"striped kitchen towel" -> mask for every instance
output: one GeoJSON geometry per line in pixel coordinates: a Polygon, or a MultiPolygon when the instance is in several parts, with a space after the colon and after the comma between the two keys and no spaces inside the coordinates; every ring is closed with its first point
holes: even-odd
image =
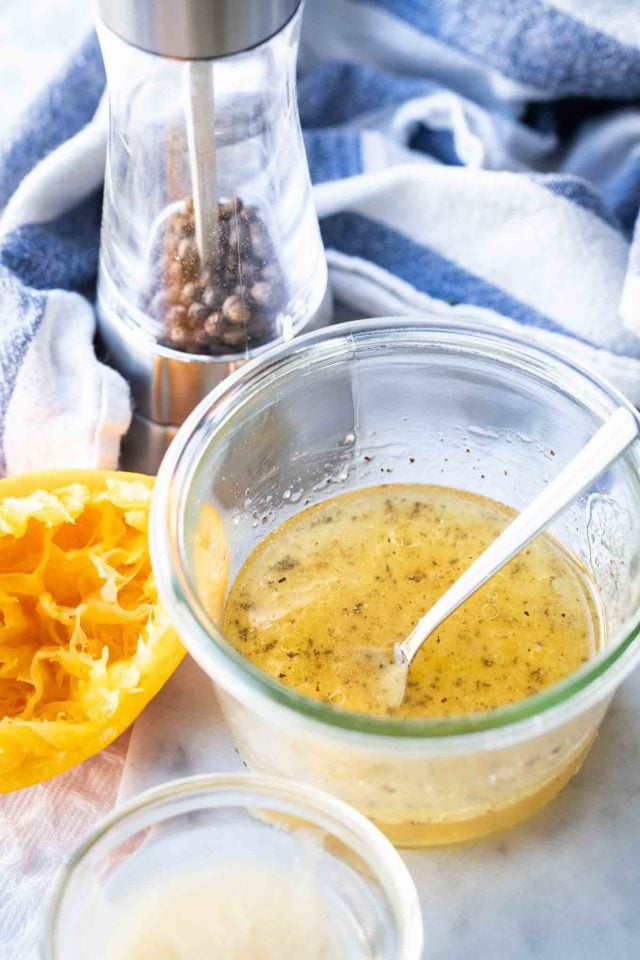
{"type": "MultiPolygon", "coordinates": [[[[359,315],[411,314],[466,315],[525,330],[530,337],[567,353],[605,375],[640,405],[640,32],[637,3],[609,0],[308,0],[301,49],[299,90],[302,120],[334,292],[359,315]]],[[[105,143],[104,79],[96,40],[91,37],[66,71],[31,107],[11,143],[0,150],[0,402],[0,468],[16,471],[48,465],[113,466],[130,416],[127,385],[94,357],[92,295],[96,267],[105,143]]]]}
{"type": "Polygon", "coordinates": [[[299,86],[302,119],[335,292],[363,315],[427,312],[482,317],[512,328],[526,328],[528,335],[594,368],[640,404],[640,107],[640,9],[636,3],[596,0],[312,0],[306,12],[299,86]]]}
{"type": "Polygon", "coordinates": [[[109,468],[117,465],[120,441],[130,422],[129,388],[117,373],[97,361],[93,345],[95,325],[91,296],[96,277],[106,138],[104,109],[99,110],[106,82],[97,40],[92,36],[73,58],[63,75],[46,89],[26,112],[12,141],[0,147],[0,331],[0,473],[59,467],[109,468]]]}

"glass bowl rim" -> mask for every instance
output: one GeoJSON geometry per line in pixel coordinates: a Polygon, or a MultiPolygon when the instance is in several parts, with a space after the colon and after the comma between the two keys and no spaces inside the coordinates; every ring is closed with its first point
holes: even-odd
{"type": "MultiPolygon", "coordinates": [[[[516,703],[469,715],[422,719],[381,717],[343,710],[303,696],[262,672],[230,645],[201,605],[185,571],[184,548],[178,523],[188,499],[189,486],[200,464],[199,455],[234,411],[234,401],[258,393],[282,371],[296,370],[311,349],[317,348],[316,361],[341,356],[336,347],[347,344],[349,355],[390,335],[389,347],[407,345],[417,337],[433,345],[435,335],[447,346],[456,347],[465,336],[467,348],[481,344],[488,359],[528,362],[530,375],[540,371],[563,371],[562,384],[569,374],[583,382],[592,398],[604,402],[610,412],[620,404],[640,418],[632,404],[611,384],[561,353],[494,324],[422,315],[418,317],[391,317],[361,320],[331,326],[299,336],[242,366],[203,399],[180,428],[161,465],[152,500],[150,540],[153,567],[160,594],[189,652],[214,681],[245,703],[252,694],[269,702],[270,708],[295,712],[300,718],[341,733],[386,738],[391,741],[466,738],[482,732],[512,731],[539,722],[544,714],[553,726],[589,705],[585,701],[601,699],[623,679],[640,657],[640,606],[601,653],[559,683],[516,703]],[[212,410],[224,406],[222,422],[211,429],[212,410]]],[[[640,438],[620,459],[628,464],[633,456],[633,475],[640,486],[640,438]]],[[[555,387],[548,377],[547,389],[555,387]]]]}
{"type": "MultiPolygon", "coordinates": [[[[398,960],[419,960],[423,944],[423,926],[419,897],[411,874],[398,852],[380,830],[362,814],[340,799],[316,787],[289,779],[244,772],[197,775],[176,779],[142,792],[106,815],[74,850],[60,869],[48,898],[40,943],[40,960],[60,960],[56,944],[58,919],[74,872],[99,843],[126,821],[145,811],[161,810],[165,803],[181,799],[201,800],[198,806],[189,809],[218,809],[230,806],[248,808],[262,800],[266,806],[270,800],[278,800],[296,807],[312,823],[317,823],[322,816],[346,828],[362,844],[358,852],[374,874],[390,906],[399,941],[398,960]],[[220,803],[207,804],[205,799],[218,796],[222,799],[220,803]],[[238,793],[245,795],[243,802],[233,801],[238,793]]],[[[161,822],[171,816],[170,811],[167,818],[161,816],[151,822],[161,822]]]]}

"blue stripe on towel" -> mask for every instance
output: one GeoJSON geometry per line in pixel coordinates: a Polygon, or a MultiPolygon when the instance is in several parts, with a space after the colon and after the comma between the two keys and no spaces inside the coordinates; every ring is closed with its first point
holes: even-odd
{"type": "Polygon", "coordinates": [[[419,123],[409,139],[408,146],[412,149],[428,155],[448,166],[464,166],[456,150],[455,138],[450,129],[441,129],[430,127],[423,123],[419,123]]]}
{"type": "Polygon", "coordinates": [[[69,290],[81,290],[93,284],[97,271],[102,199],[101,189],[55,220],[45,223],[30,224],[16,229],[5,238],[0,249],[0,263],[9,269],[25,286],[37,289],[57,288],[69,290]]]}
{"type": "Polygon", "coordinates": [[[38,161],[75,134],[91,120],[97,108],[105,87],[105,74],[96,36],[92,33],[69,64],[61,77],[45,89],[22,118],[20,133],[4,152],[0,147],[0,209],[4,207],[26,174],[34,168],[38,161]]]}
{"type": "Polygon", "coordinates": [[[571,201],[586,210],[592,213],[604,222],[621,233],[626,234],[625,228],[618,218],[612,215],[602,199],[588,182],[572,176],[554,175],[539,175],[531,178],[555,194],[571,201]]]}
{"type": "Polygon", "coordinates": [[[480,3],[456,0],[368,0],[418,29],[493,66],[506,76],[526,84],[549,90],[558,95],[584,94],[629,100],[640,96],[640,48],[621,43],[611,36],[597,31],[541,0],[484,0],[480,3]]]}
{"type": "MultiPolygon", "coordinates": [[[[4,433],[4,427],[9,401],[27,352],[40,326],[44,314],[45,296],[25,291],[21,284],[7,271],[0,265],[0,299],[2,303],[2,317],[0,323],[0,442],[4,433]]],[[[0,475],[5,471],[4,452],[0,443],[0,475]]]]}
{"type": "Polygon", "coordinates": [[[357,175],[363,171],[360,133],[353,129],[309,130],[304,133],[305,146],[313,183],[320,183],[357,175]]]}
{"type": "Polygon", "coordinates": [[[335,60],[330,60],[302,74],[298,82],[298,91],[301,121],[304,129],[340,126],[363,115],[404,103],[408,100],[431,93],[442,88],[430,80],[403,76],[360,64],[335,60]]]}
{"type": "MultiPolygon", "coordinates": [[[[410,100],[428,95],[442,89],[438,84],[428,80],[400,75],[355,63],[340,61],[328,61],[304,74],[298,84],[301,121],[310,144],[309,149],[323,156],[315,165],[327,172],[314,176],[315,183],[338,178],[328,154],[337,147],[342,156],[336,163],[346,171],[342,176],[351,175],[350,163],[344,159],[345,148],[351,153],[353,171],[359,171],[355,157],[355,144],[346,148],[346,130],[340,139],[333,128],[352,123],[390,107],[403,104],[410,100]],[[322,136],[328,135],[324,145],[316,131],[322,131],[322,136]]],[[[455,148],[455,139],[451,130],[432,127],[417,121],[407,144],[409,148],[429,155],[443,163],[456,166],[462,165],[455,148]]]]}
{"type": "MultiPolygon", "coordinates": [[[[326,246],[340,251],[348,255],[369,260],[427,294],[450,303],[462,303],[489,308],[524,324],[546,330],[571,336],[580,341],[573,331],[568,332],[549,318],[478,276],[469,272],[427,247],[420,245],[377,221],[354,213],[342,213],[324,219],[321,223],[322,234],[326,246]]],[[[591,342],[582,338],[583,343],[591,342]]]]}
{"type": "Polygon", "coordinates": [[[605,200],[616,214],[630,235],[633,231],[638,219],[640,204],[640,147],[638,147],[625,160],[620,169],[610,180],[604,190],[605,200]]]}

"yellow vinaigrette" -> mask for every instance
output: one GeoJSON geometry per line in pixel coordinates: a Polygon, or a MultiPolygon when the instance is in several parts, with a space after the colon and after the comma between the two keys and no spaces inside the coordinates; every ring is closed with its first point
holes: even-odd
{"type": "Polygon", "coordinates": [[[258,545],[239,573],[227,600],[223,630],[238,650],[268,674],[305,695],[339,707],[360,712],[418,718],[467,714],[522,700],[565,678],[593,656],[600,643],[600,625],[591,590],[577,562],[552,537],[540,536],[440,627],[419,652],[410,670],[404,702],[393,708],[380,683],[382,660],[391,658],[394,642],[404,639],[418,620],[515,516],[512,510],[488,498],[453,489],[424,485],[389,485],[355,490],[307,509],[288,520],[258,545]]]}

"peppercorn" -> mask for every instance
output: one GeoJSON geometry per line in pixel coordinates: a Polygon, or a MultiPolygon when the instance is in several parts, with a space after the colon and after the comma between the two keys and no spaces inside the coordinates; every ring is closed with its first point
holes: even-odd
{"type": "Polygon", "coordinates": [[[174,324],[169,331],[169,340],[175,345],[183,345],[189,340],[189,333],[187,329],[180,324],[174,324]]]}
{"type": "Polygon", "coordinates": [[[202,303],[194,302],[189,306],[187,317],[188,315],[189,320],[198,322],[200,325],[204,324],[210,314],[210,309],[202,303]]]}
{"type": "Polygon", "coordinates": [[[240,294],[234,294],[226,298],[222,306],[222,311],[224,316],[227,321],[233,324],[244,324],[251,318],[251,312],[240,294]]]}
{"type": "Polygon", "coordinates": [[[228,348],[244,349],[276,339],[280,334],[280,315],[286,303],[286,293],[281,272],[265,227],[254,208],[245,206],[237,196],[219,203],[215,262],[204,267],[200,262],[194,235],[193,199],[186,197],[180,209],[167,219],[165,238],[164,289],[149,296],[151,314],[164,321],[165,339],[168,344],[192,352],[217,353],[228,348]]]}
{"type": "Polygon", "coordinates": [[[268,306],[272,298],[273,289],[270,283],[266,281],[260,281],[253,284],[250,290],[250,294],[252,299],[257,305],[265,307],[268,306]]]}
{"type": "Polygon", "coordinates": [[[169,329],[171,329],[175,326],[183,325],[187,315],[185,307],[178,305],[174,305],[167,311],[166,318],[169,329]]]}
{"type": "Polygon", "coordinates": [[[218,311],[214,311],[209,314],[204,323],[204,329],[207,335],[211,337],[215,336],[220,332],[221,324],[221,315],[218,311]]]}
{"type": "Polygon", "coordinates": [[[217,290],[211,286],[207,286],[204,290],[202,296],[202,301],[204,305],[210,308],[213,308],[219,300],[219,296],[217,290]]]}

